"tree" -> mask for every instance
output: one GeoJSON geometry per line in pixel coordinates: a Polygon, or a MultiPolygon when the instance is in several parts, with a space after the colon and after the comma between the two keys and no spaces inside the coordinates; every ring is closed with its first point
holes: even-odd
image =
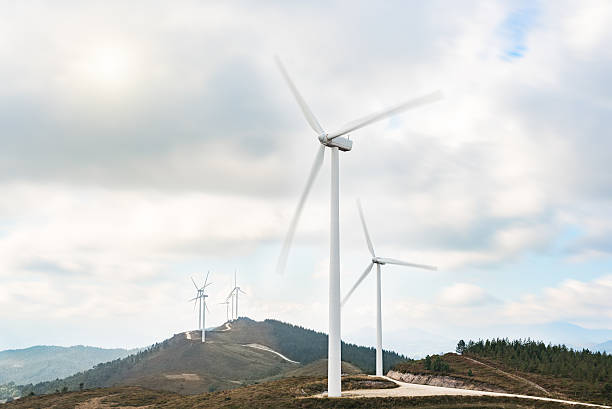
{"type": "Polygon", "coordinates": [[[466,344],[464,340],[460,340],[457,345],[456,350],[457,353],[462,355],[466,348],[466,344]]]}
{"type": "Polygon", "coordinates": [[[424,366],[426,370],[431,370],[432,368],[432,361],[430,356],[428,354],[425,359],[424,366]]]}
{"type": "Polygon", "coordinates": [[[433,363],[432,368],[434,372],[448,372],[449,370],[449,365],[445,361],[444,362],[438,354],[434,359],[433,363]]]}

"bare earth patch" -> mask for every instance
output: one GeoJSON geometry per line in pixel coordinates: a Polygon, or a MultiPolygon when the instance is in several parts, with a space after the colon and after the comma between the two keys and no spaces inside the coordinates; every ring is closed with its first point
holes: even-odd
{"type": "Polygon", "coordinates": [[[176,380],[193,381],[197,381],[201,380],[201,378],[198,374],[188,373],[184,373],[180,374],[164,374],[165,379],[176,380]]]}

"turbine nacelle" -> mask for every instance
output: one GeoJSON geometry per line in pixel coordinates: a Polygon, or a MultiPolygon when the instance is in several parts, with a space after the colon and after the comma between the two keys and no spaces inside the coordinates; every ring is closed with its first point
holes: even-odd
{"type": "Polygon", "coordinates": [[[381,265],[385,265],[386,263],[386,262],[377,257],[373,257],[372,259],[372,263],[381,265]]]}
{"type": "Polygon", "coordinates": [[[319,134],[318,138],[321,144],[328,147],[336,147],[340,150],[345,152],[352,150],[352,142],[349,138],[340,137],[330,138],[328,133],[324,133],[320,135],[319,134]]]}

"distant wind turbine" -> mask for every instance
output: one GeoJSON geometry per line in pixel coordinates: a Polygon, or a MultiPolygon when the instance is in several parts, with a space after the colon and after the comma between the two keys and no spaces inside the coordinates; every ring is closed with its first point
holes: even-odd
{"type": "Polygon", "coordinates": [[[194,311],[198,305],[199,302],[198,321],[198,328],[201,332],[201,336],[202,342],[205,342],[205,313],[206,311],[210,312],[207,306],[206,299],[208,296],[205,292],[206,287],[213,283],[206,283],[210,272],[208,272],[204,281],[204,285],[202,287],[198,287],[192,276],[191,279],[197,291],[197,296],[188,301],[194,301],[194,311]]]}
{"type": "Polygon", "coordinates": [[[226,299],[226,303],[231,297],[232,303],[232,319],[237,319],[239,315],[238,314],[238,305],[239,293],[243,293],[245,295],[247,294],[238,286],[237,285],[236,274],[236,270],[235,269],[234,280],[234,286],[233,288],[226,299]],[[235,310],[234,309],[234,301],[235,303],[235,310]],[[234,316],[234,310],[235,314],[234,316]]]}
{"type": "MultiPolygon", "coordinates": [[[[229,307],[230,303],[229,299],[227,299],[223,302],[222,302],[218,304],[222,304],[226,305],[226,322],[229,322],[229,307]]],[[[232,306],[233,308],[233,303],[232,306]]]]}
{"type": "Polygon", "coordinates": [[[344,152],[352,150],[352,141],[344,136],[351,132],[411,108],[436,101],[441,98],[441,92],[435,92],[400,104],[349,123],[335,132],[327,133],[321,126],[290,78],[280,59],[276,58],[277,64],[301,110],[311,128],[315,131],[320,145],[305,186],[290,224],[289,229],[282,248],[277,267],[277,272],[282,273],[285,269],[290,248],[303,207],[313,183],[323,163],[325,147],[331,148],[331,154],[330,243],[329,301],[328,373],[328,397],[339,397],[341,393],[341,326],[339,228],[339,150],[344,152]]]}
{"type": "Polygon", "coordinates": [[[342,301],[343,306],[354,291],[370,272],[375,263],[377,267],[376,318],[377,319],[376,326],[376,376],[383,376],[382,334],[381,301],[381,265],[392,264],[412,267],[430,270],[437,270],[437,267],[426,265],[412,263],[390,258],[382,258],[376,256],[367,228],[360,201],[358,199],[357,205],[367,245],[370,253],[372,257],[371,261],[363,273],[347,294],[342,301]]]}

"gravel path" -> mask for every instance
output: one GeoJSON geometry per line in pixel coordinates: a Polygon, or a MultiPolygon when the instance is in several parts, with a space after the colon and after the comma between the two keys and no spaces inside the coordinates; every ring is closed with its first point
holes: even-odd
{"type": "Polygon", "coordinates": [[[455,388],[440,387],[428,385],[412,384],[398,381],[387,377],[383,377],[399,385],[399,388],[389,389],[377,389],[357,390],[347,391],[342,393],[342,397],[349,397],[353,398],[360,397],[366,398],[371,397],[400,397],[446,395],[494,396],[505,397],[509,397],[556,402],[584,406],[606,408],[612,408],[608,406],[571,401],[542,397],[483,391],[471,390],[455,388]]]}

